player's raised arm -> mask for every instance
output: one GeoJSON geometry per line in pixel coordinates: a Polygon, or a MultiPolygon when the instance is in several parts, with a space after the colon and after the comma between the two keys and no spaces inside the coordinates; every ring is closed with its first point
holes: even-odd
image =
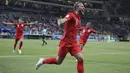
{"type": "Polygon", "coordinates": [[[91,29],[92,33],[103,34],[105,33],[98,31],[97,31],[93,29],[91,29]]]}
{"type": "Polygon", "coordinates": [[[39,22],[37,21],[33,22],[27,23],[25,24],[30,25],[36,24],[39,22]]]}
{"type": "Polygon", "coordinates": [[[60,25],[66,22],[68,20],[65,18],[61,18],[63,19],[58,19],[58,25],[60,25]]]}
{"type": "Polygon", "coordinates": [[[2,23],[4,24],[11,25],[15,25],[15,23],[5,22],[2,23]]]}
{"type": "Polygon", "coordinates": [[[85,27],[81,27],[76,29],[78,29],[78,30],[82,31],[85,27]]]}
{"type": "Polygon", "coordinates": [[[95,31],[93,32],[99,34],[105,34],[103,32],[95,31]]]}

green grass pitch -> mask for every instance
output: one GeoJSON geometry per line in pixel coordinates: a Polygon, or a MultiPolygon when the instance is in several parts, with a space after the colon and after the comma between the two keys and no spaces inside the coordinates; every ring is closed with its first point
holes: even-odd
{"type": "MultiPolygon", "coordinates": [[[[77,73],[76,68],[76,63],[75,59],[68,54],[66,58],[63,63],[63,64],[56,66],[58,65],[45,65],[40,67],[39,70],[35,70],[35,65],[39,58],[42,57],[46,58],[49,57],[55,57],[57,56],[58,44],[59,41],[57,40],[47,40],[48,44],[49,45],[43,46],[42,45],[42,41],[40,40],[24,40],[24,43],[22,49],[22,55],[19,55],[17,50],[16,53],[12,53],[12,52],[14,41],[13,39],[0,39],[0,73],[77,73]]],[[[83,51],[84,58],[85,72],[83,73],[130,73],[130,42],[88,42],[83,51]]]]}

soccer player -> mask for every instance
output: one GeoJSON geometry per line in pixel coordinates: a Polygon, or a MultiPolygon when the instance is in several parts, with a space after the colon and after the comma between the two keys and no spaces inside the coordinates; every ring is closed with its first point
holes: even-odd
{"type": "Polygon", "coordinates": [[[42,36],[42,46],[44,46],[44,44],[47,45],[47,42],[45,40],[46,35],[44,33],[42,36]]]}
{"type": "Polygon", "coordinates": [[[80,40],[79,41],[81,49],[83,49],[83,48],[87,41],[89,36],[90,36],[91,33],[95,33],[100,34],[103,32],[95,31],[95,30],[91,28],[91,23],[89,21],[86,25],[86,27],[81,27],[80,30],[82,30],[82,34],[80,36],[80,40]]]}
{"type": "Polygon", "coordinates": [[[45,38],[47,33],[47,29],[45,27],[42,31],[42,35],[43,33],[42,38],[42,43],[43,41],[42,46],[44,46],[44,44],[47,45],[47,41],[46,43],[45,38]]]}
{"type": "Polygon", "coordinates": [[[18,20],[18,23],[14,23],[2,22],[5,24],[12,25],[16,27],[16,33],[14,46],[13,51],[14,53],[18,42],[19,40],[20,42],[18,51],[20,55],[22,53],[21,50],[23,43],[23,39],[24,27],[28,25],[35,24],[38,22],[36,21],[37,22],[25,23],[24,22],[20,17],[18,20]]]}
{"type": "Polygon", "coordinates": [[[82,2],[76,2],[74,5],[74,10],[73,12],[69,12],[63,19],[59,19],[58,22],[59,25],[63,23],[65,23],[64,26],[64,33],[60,41],[59,45],[59,49],[57,58],[52,58],[52,57],[44,59],[42,58],[40,58],[36,65],[36,69],[38,69],[41,65],[48,64],[53,64],[60,65],[63,61],[67,54],[68,53],[69,53],[77,59],[77,69],[78,73],[84,73],[84,64],[82,52],[80,47],[76,39],[78,32],[78,28],[80,28],[80,23],[81,21],[80,16],[84,15],[85,8],[82,2]]]}

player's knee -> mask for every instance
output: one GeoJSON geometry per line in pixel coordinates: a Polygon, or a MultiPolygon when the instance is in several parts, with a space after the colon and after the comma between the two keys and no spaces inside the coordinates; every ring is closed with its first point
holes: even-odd
{"type": "Polygon", "coordinates": [[[19,42],[18,41],[18,39],[15,39],[15,43],[19,42]]]}
{"type": "Polygon", "coordinates": [[[57,65],[61,65],[63,63],[61,61],[57,61],[57,65]]]}
{"type": "Polygon", "coordinates": [[[63,61],[64,59],[65,58],[57,57],[57,63],[55,64],[59,65],[62,64],[63,61]]]}
{"type": "Polygon", "coordinates": [[[23,42],[23,39],[21,37],[20,42],[23,42]]]}
{"type": "Polygon", "coordinates": [[[81,50],[84,46],[83,44],[80,44],[80,45],[81,50]]]}
{"type": "Polygon", "coordinates": [[[57,63],[55,64],[60,65],[61,65],[63,61],[62,59],[57,59],[57,63]]]}
{"type": "Polygon", "coordinates": [[[79,61],[83,61],[83,57],[78,57],[77,60],[79,61]]]}

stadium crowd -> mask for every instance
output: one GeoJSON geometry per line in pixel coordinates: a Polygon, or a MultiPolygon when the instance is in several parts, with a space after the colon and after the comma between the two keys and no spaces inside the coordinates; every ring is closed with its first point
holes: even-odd
{"type": "MultiPolygon", "coordinates": [[[[25,34],[42,34],[42,30],[45,29],[47,29],[47,34],[62,34],[63,32],[63,26],[58,26],[57,23],[57,19],[60,18],[60,14],[62,18],[64,15],[62,14],[66,13],[72,9],[69,8],[56,6],[52,6],[48,5],[25,2],[21,1],[23,2],[12,0],[6,0],[4,1],[0,0],[0,4],[3,6],[8,6],[7,7],[7,11],[6,9],[5,11],[3,7],[1,7],[0,18],[0,32],[2,35],[5,34],[10,34],[14,35],[15,29],[14,27],[10,27],[2,23],[3,21],[10,22],[16,22],[16,19],[18,19],[18,17],[22,17],[25,22],[27,21],[29,22],[38,21],[39,23],[35,25],[32,25],[25,27],[25,34]],[[23,12],[22,10],[18,11],[19,9],[16,11],[12,11],[8,9],[8,8],[12,7],[17,7],[22,9],[22,8],[33,9],[37,9],[32,11],[34,11],[34,12],[28,11],[30,10],[23,9],[23,12]],[[3,27],[12,29],[12,31],[7,32],[3,31],[3,27]],[[37,12],[35,11],[41,10],[43,11],[41,12],[37,12]]],[[[123,17],[118,16],[117,14],[120,14],[122,10],[122,7],[119,2],[111,0],[109,1],[104,1],[101,3],[97,3],[98,6],[94,6],[96,5],[92,3],[89,3],[88,7],[91,8],[98,7],[99,5],[99,8],[103,8],[103,7],[108,10],[103,11],[93,10],[86,10],[86,17],[83,17],[87,19],[82,20],[82,24],[80,25],[85,26],[85,25],[87,22],[91,22],[94,29],[100,31],[104,32],[111,35],[120,35],[118,34],[128,35],[130,31],[130,29],[129,22],[130,24],[129,18],[123,17]],[[114,5],[116,8],[115,10],[113,7],[114,5]]],[[[66,2],[71,4],[68,5],[70,5],[74,3],[72,2],[66,2]]],[[[62,3],[59,4],[65,3],[64,2],[65,1],[61,0],[62,3]]],[[[10,29],[7,29],[7,31],[9,30],[10,29]]],[[[51,2],[54,3],[56,2],[51,2]]],[[[67,4],[63,4],[65,5],[67,4]]]]}
{"type": "MultiPolygon", "coordinates": [[[[10,31],[8,32],[3,32],[5,31],[3,30],[1,28],[1,34],[5,34],[3,33],[8,34],[6,33],[11,34],[11,32],[13,36],[14,35],[15,29],[15,27],[11,27],[6,25],[2,23],[3,21],[10,22],[16,22],[16,19],[18,19],[18,17],[22,16],[23,20],[30,22],[39,21],[39,23],[35,25],[26,26],[24,30],[25,30],[25,33],[23,33],[27,35],[30,34],[42,34],[42,30],[45,29],[47,29],[47,34],[51,34],[49,35],[56,34],[62,34],[63,32],[63,26],[59,26],[57,25],[57,21],[58,17],[50,15],[46,16],[48,15],[37,14],[33,13],[19,12],[13,12],[7,13],[9,12],[3,12],[5,13],[1,13],[0,16],[0,22],[1,20],[0,27],[2,28],[4,26],[8,28],[10,28],[12,29],[12,32],[9,30],[10,31]]],[[[106,33],[108,33],[112,35],[117,35],[121,33],[124,34],[128,34],[130,30],[128,29],[130,28],[127,24],[127,26],[122,23],[123,22],[119,20],[115,20],[113,19],[108,21],[102,20],[91,20],[92,24],[93,24],[93,28],[97,30],[102,31],[106,33]]],[[[83,27],[85,25],[85,21],[84,23],[83,21],[84,24],[82,24],[83,27]]],[[[8,31],[8,30],[9,29],[6,29],[5,30],[6,31],[7,30],[8,31]]]]}
{"type": "Polygon", "coordinates": [[[19,12],[15,12],[5,13],[5,12],[1,14],[0,19],[1,23],[0,26],[2,27],[3,26],[8,27],[8,26],[3,24],[2,22],[4,21],[9,22],[16,22],[14,21],[18,20],[18,18],[22,16],[23,19],[26,23],[26,21],[30,22],[39,21],[39,23],[35,25],[32,25],[25,27],[25,34],[42,34],[42,30],[45,29],[47,29],[47,33],[50,34],[62,34],[63,30],[64,29],[59,28],[59,26],[57,24],[57,17],[48,16],[44,15],[44,16],[40,14],[27,13],[19,12]]]}

